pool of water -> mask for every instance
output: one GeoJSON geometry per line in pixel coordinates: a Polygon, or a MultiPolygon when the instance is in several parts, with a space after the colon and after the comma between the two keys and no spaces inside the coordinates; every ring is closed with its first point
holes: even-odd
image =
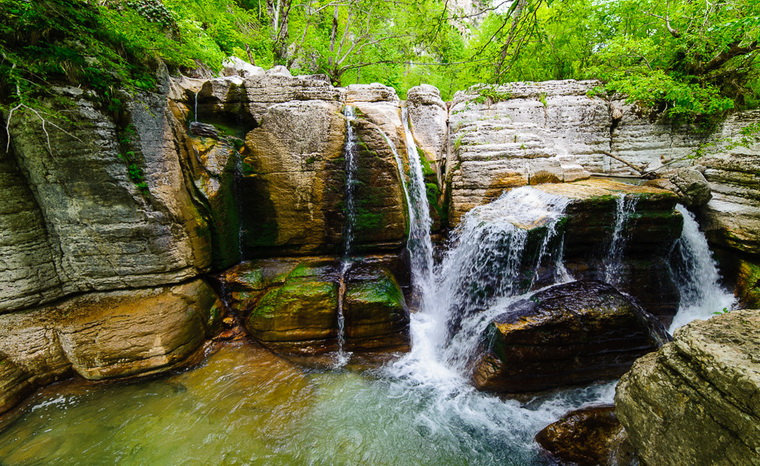
{"type": "Polygon", "coordinates": [[[445,390],[388,376],[383,369],[362,373],[301,368],[249,343],[223,346],[200,367],[160,379],[127,384],[90,385],[79,383],[61,384],[46,391],[21,416],[0,434],[0,464],[335,464],[545,464],[532,438],[536,432],[572,407],[611,398],[611,384],[560,393],[525,403],[506,401],[468,389],[445,390]]]}

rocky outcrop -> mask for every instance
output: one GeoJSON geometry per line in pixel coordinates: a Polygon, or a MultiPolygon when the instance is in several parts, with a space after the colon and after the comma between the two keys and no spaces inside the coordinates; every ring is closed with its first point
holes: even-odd
{"type": "Polygon", "coordinates": [[[401,288],[390,271],[372,258],[366,262],[358,261],[348,270],[342,281],[340,272],[341,264],[333,257],[298,259],[269,259],[246,262],[225,273],[221,278],[233,308],[242,316],[249,334],[268,347],[283,353],[311,355],[338,350],[338,316],[341,311],[345,320],[344,349],[348,351],[393,351],[408,348],[409,314],[401,288]]]}
{"type": "Polygon", "coordinates": [[[12,232],[9,239],[0,240],[9,253],[1,270],[9,270],[0,275],[0,311],[9,311],[47,302],[71,293],[134,287],[156,286],[192,278],[209,266],[210,256],[203,233],[204,225],[193,205],[184,181],[181,165],[176,156],[167,157],[161,144],[154,144],[167,128],[165,100],[146,100],[145,107],[135,104],[130,128],[151,126],[151,131],[124,132],[79,89],[62,89],[75,103],[74,110],[66,113],[69,121],[57,127],[49,124],[44,127],[36,114],[17,111],[10,120],[12,156],[6,155],[1,167],[3,171],[2,218],[12,232]],[[137,153],[133,147],[142,143],[153,149],[137,153]]]}
{"type": "Polygon", "coordinates": [[[708,464],[718,462],[725,464],[760,464],[760,363],[756,357],[760,352],[760,310],[743,310],[720,315],[706,321],[695,321],[677,331],[673,342],[637,361],[629,373],[622,377],[617,387],[616,400],[616,412],[638,454],[646,464],[708,464]]]}
{"type": "Polygon", "coordinates": [[[630,458],[630,453],[625,451],[624,430],[614,414],[614,405],[583,408],[567,413],[558,420],[540,431],[536,436],[536,440],[554,459],[562,464],[593,465],[599,465],[612,464],[621,465],[634,463],[625,461],[625,458],[630,458]]]}
{"type": "Polygon", "coordinates": [[[564,227],[564,259],[566,267],[576,279],[589,279],[609,281],[621,290],[635,297],[647,311],[659,317],[667,324],[678,309],[679,295],[669,269],[668,254],[681,233],[683,219],[675,209],[677,198],[671,192],[651,187],[630,185],[602,179],[591,179],[570,183],[540,185],[535,188],[549,193],[568,197],[572,200],[566,209],[567,221],[564,227]],[[615,234],[615,225],[621,220],[620,245],[622,249],[616,258],[611,252],[615,234]],[[632,213],[620,212],[620,201],[633,204],[632,213]],[[616,218],[621,214],[629,216],[623,219],[616,218]]]}
{"type": "Polygon", "coordinates": [[[439,90],[433,86],[427,85],[414,86],[407,91],[407,108],[411,129],[419,149],[425,154],[426,160],[435,167],[439,180],[443,174],[448,148],[447,134],[448,130],[448,109],[446,103],[441,99],[439,90]]]}
{"type": "Polygon", "coordinates": [[[725,122],[716,137],[720,142],[710,154],[698,161],[706,167],[705,174],[713,193],[713,199],[706,205],[705,214],[707,220],[706,232],[711,242],[734,250],[742,254],[760,255],[760,142],[743,134],[745,128],[760,121],[760,110],[734,114],[725,122]]]}
{"type": "Polygon", "coordinates": [[[77,297],[52,305],[7,315],[0,321],[0,353],[2,360],[0,382],[3,404],[0,404],[0,412],[7,410],[28,390],[75,373],[87,379],[95,380],[152,374],[174,368],[197,350],[217,330],[222,314],[222,306],[213,290],[203,280],[195,280],[183,284],[160,288],[93,293],[77,297]]]}
{"type": "Polygon", "coordinates": [[[504,313],[494,318],[484,333],[482,352],[475,365],[473,380],[478,389],[509,393],[533,392],[618,377],[627,371],[635,359],[656,349],[668,338],[663,326],[632,301],[607,284],[591,281],[581,281],[553,286],[508,306],[504,313]]]}

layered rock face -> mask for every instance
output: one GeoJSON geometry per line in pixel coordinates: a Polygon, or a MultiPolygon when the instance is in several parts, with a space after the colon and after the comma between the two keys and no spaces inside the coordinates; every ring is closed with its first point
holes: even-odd
{"type": "Polygon", "coordinates": [[[2,384],[4,388],[0,406],[0,412],[10,409],[27,392],[39,386],[75,373],[87,379],[97,380],[160,372],[174,368],[201,347],[204,341],[214,333],[219,324],[223,309],[213,290],[203,280],[194,280],[184,284],[150,289],[91,293],[37,309],[9,314],[0,320],[0,354],[2,358],[2,384]]]}
{"type": "Polygon", "coordinates": [[[557,285],[535,293],[528,299],[517,301],[492,321],[483,336],[484,345],[483,352],[476,363],[473,376],[474,383],[480,389],[510,393],[532,392],[599,380],[616,378],[627,371],[635,359],[659,347],[667,338],[667,333],[659,322],[629,299],[607,284],[590,280],[557,285]]]}
{"type": "Polygon", "coordinates": [[[677,331],[673,342],[664,346],[661,350],[641,358],[619,382],[616,395],[616,412],[638,454],[646,464],[709,464],[717,462],[728,464],[760,464],[760,364],[757,358],[760,350],[760,311],[756,310],[731,311],[706,321],[695,321],[677,331]]]}

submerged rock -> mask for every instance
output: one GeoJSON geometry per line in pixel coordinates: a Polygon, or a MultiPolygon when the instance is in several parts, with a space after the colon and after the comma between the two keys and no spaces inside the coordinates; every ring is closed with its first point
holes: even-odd
{"type": "Polygon", "coordinates": [[[630,299],[607,284],[595,281],[578,281],[553,286],[508,306],[505,312],[494,319],[484,333],[482,347],[474,368],[473,379],[478,389],[509,393],[533,392],[615,378],[626,372],[636,358],[655,350],[668,339],[667,333],[660,323],[630,299]]]}
{"type": "Polygon", "coordinates": [[[616,414],[624,426],[637,453],[646,464],[659,465],[702,464],[760,464],[760,330],[760,310],[731,311],[704,321],[695,321],[678,330],[673,341],[656,352],[639,359],[617,385],[616,414]]]}
{"type": "Polygon", "coordinates": [[[536,436],[536,441],[554,457],[563,464],[592,465],[621,464],[630,464],[620,456],[629,456],[625,450],[624,431],[614,412],[614,405],[584,408],[569,412],[539,432],[536,436]],[[612,462],[613,457],[618,461],[612,462]]]}

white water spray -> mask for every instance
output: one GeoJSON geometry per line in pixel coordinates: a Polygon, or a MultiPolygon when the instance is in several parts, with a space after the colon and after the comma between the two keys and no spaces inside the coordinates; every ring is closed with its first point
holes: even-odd
{"type": "Polygon", "coordinates": [[[716,312],[720,312],[725,309],[731,309],[735,302],[735,297],[720,285],[720,276],[704,233],[699,230],[699,226],[693,214],[680,204],[675,208],[682,214],[684,221],[682,234],[676,246],[671,268],[673,273],[673,277],[681,296],[679,308],[669,329],[671,333],[680,327],[696,319],[708,319],[716,312]]]}

